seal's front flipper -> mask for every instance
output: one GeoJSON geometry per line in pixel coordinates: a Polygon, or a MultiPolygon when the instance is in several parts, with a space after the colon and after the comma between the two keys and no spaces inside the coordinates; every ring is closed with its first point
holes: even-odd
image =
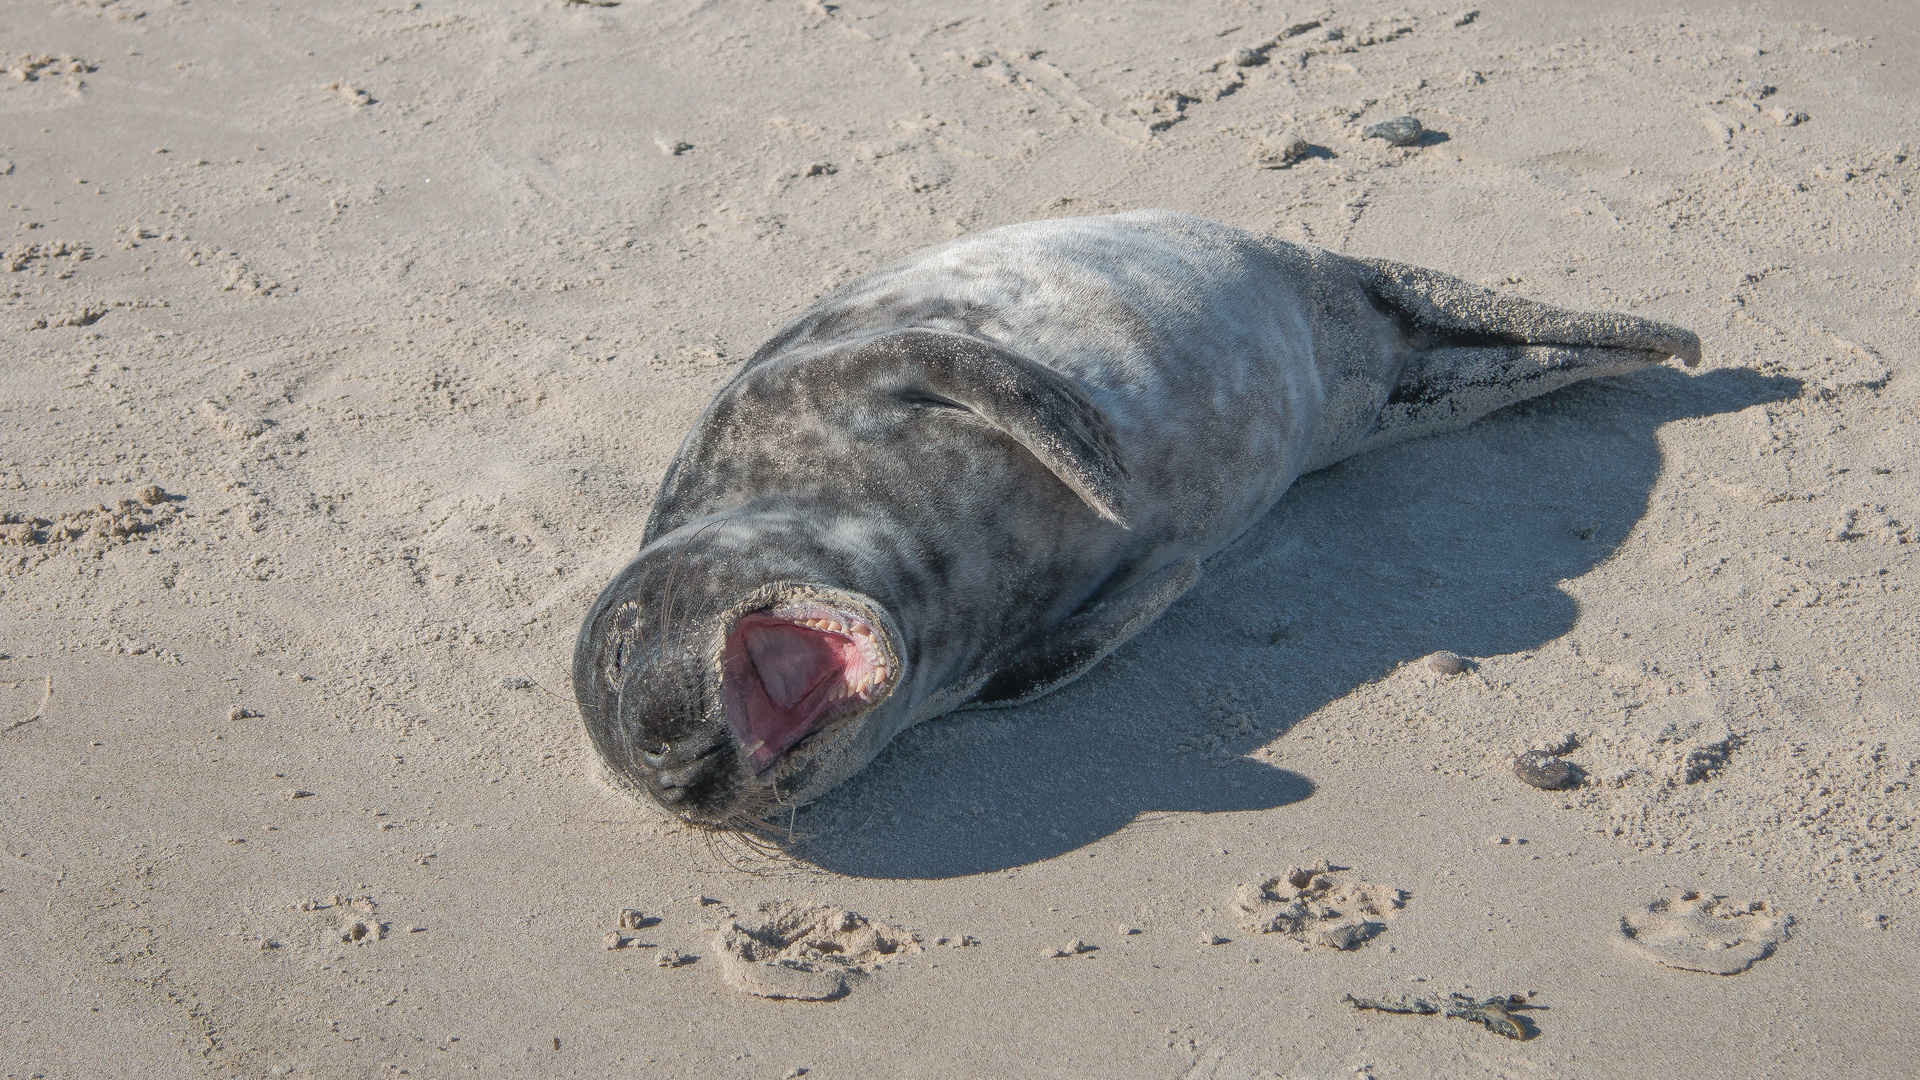
{"type": "Polygon", "coordinates": [[[1189,589],[1199,575],[1199,563],[1188,559],[1160,570],[1123,591],[1073,614],[1057,629],[1010,658],[969,703],[975,707],[1005,707],[1032,701],[1080,677],[1108,654],[1157,619],[1162,612],[1189,589]]]}
{"type": "Polygon", "coordinates": [[[1021,444],[1103,518],[1125,528],[1125,481],[1129,478],[1108,418],[1071,378],[983,339],[917,326],[885,335],[840,359],[815,361],[841,364],[847,384],[879,388],[905,400],[933,403],[963,409],[1021,444]]]}

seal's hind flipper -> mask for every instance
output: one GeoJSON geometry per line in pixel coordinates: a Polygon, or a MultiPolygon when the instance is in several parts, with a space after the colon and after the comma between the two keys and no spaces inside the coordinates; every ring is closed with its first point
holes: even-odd
{"type": "Polygon", "coordinates": [[[1696,367],[1701,357],[1699,337],[1686,329],[1617,312],[1578,311],[1560,308],[1489,290],[1440,272],[1384,260],[1362,259],[1363,285],[1374,305],[1397,321],[1413,349],[1495,345],[1559,346],[1652,353],[1681,360],[1686,367],[1696,367]]]}
{"type": "Polygon", "coordinates": [[[1200,575],[1198,561],[1186,560],[1160,570],[1120,592],[1075,613],[1055,630],[1030,643],[1000,667],[968,703],[973,707],[1008,707],[1034,700],[1080,677],[1117,647],[1152,623],[1164,610],[1188,590],[1200,575]]]}
{"type": "Polygon", "coordinates": [[[1675,357],[1692,368],[1701,358],[1699,337],[1682,328],[1621,313],[1568,310],[1492,291],[1439,272],[1382,260],[1356,260],[1362,268],[1362,285],[1372,306],[1393,323],[1408,352],[1367,434],[1340,445],[1331,460],[1403,440],[1456,430],[1498,409],[1586,379],[1627,373],[1675,357]]]}
{"type": "Polygon", "coordinates": [[[1587,379],[1623,374],[1661,363],[1668,354],[1630,349],[1550,346],[1457,346],[1431,349],[1412,354],[1376,420],[1374,431],[1353,449],[1355,453],[1408,439],[1454,431],[1505,406],[1587,379]]]}

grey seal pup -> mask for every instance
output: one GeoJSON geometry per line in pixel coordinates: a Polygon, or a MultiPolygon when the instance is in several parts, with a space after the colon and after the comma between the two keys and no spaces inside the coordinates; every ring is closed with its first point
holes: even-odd
{"type": "Polygon", "coordinates": [[[1201,564],[1269,510],[1297,477],[1377,446],[1458,428],[1498,408],[1591,377],[1624,373],[1671,358],[1696,365],[1700,341],[1687,330],[1622,314],[1573,312],[1498,294],[1433,271],[1291,244],[1181,213],[1149,211],[1001,227],[920,252],[829,293],[776,334],[717,392],[663,477],[638,554],[592,603],[577,641],[572,680],[586,728],[613,777],[691,822],[750,828],[771,809],[809,801],[858,771],[903,729],[958,708],[1019,705],[1072,681],[1155,619],[1195,582],[1201,564]]]}

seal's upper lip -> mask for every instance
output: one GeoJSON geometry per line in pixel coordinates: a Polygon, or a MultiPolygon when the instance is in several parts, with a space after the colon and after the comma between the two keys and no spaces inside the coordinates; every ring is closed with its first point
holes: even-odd
{"type": "Polygon", "coordinates": [[[723,655],[723,697],[729,723],[756,772],[764,772],[786,751],[832,716],[877,698],[893,674],[871,624],[855,614],[819,603],[800,603],[742,616],[729,631],[723,655]]]}

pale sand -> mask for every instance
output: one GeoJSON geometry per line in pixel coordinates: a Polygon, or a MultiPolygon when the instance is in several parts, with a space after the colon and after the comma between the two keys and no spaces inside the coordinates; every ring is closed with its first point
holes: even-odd
{"type": "Polygon", "coordinates": [[[1087,1077],[1910,1076],[1915,1036],[1920,495],[1914,330],[1920,311],[1920,18],[1910,4],[1482,4],[1478,18],[1352,2],[1328,13],[1219,1],[1163,15],[1095,5],[741,4],[15,2],[0,17],[0,186],[12,231],[0,341],[0,876],[0,1061],[7,1077],[316,1076],[1087,1077]],[[1380,452],[1306,479],[1169,616],[1074,687],[1029,708],[926,724],[793,825],[814,839],[785,863],[678,828],[602,785],[567,696],[567,662],[584,604],[635,547],[651,493],[689,421],[740,358],[813,296],[898,254],[998,223],[1153,205],[1449,271],[1555,304],[1637,311],[1698,330],[1707,361],[1569,389],[1447,437],[1380,452]],[[751,998],[726,983],[710,927],[772,900],[835,906],[924,935],[827,1004],[751,998]],[[1321,859],[1404,900],[1353,950],[1243,928],[1236,895],[1321,859]],[[1530,1041],[1440,1017],[1353,1011],[1341,996],[1440,998],[1534,992],[1530,1041]],[[1545,793],[1512,777],[1514,753],[1570,733],[1583,787],[1545,793]],[[1660,966],[1722,938],[1749,955],[1772,952],[1729,977],[1660,966]],[[1444,136],[1407,151],[1357,139],[1362,125],[1410,113],[1444,136]],[[1414,662],[1444,648],[1479,662],[1444,678],[1414,662]],[[155,483],[173,500],[117,506],[155,483]],[[622,907],[663,920],[623,930],[622,907]]]}

